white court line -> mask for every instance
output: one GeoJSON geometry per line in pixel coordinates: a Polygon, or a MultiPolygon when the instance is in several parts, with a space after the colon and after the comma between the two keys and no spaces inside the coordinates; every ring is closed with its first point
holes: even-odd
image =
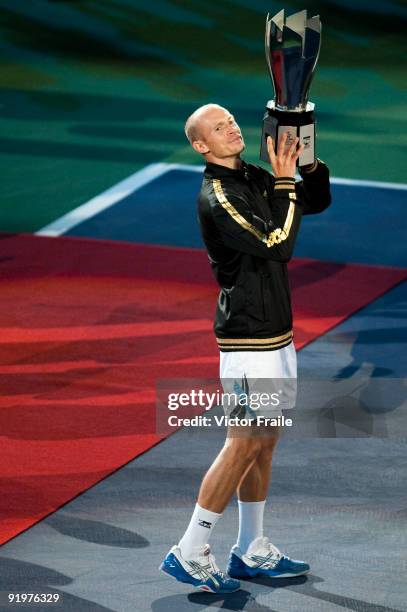
{"type": "Polygon", "coordinates": [[[184,164],[172,163],[174,164],[170,164],[172,168],[170,169],[178,169],[204,173],[203,172],[206,166],[202,165],[192,165],[184,164]]]}
{"type": "Polygon", "coordinates": [[[159,163],[149,165],[137,172],[95,197],[37,231],[35,234],[41,236],[49,236],[54,237],[62,235],[77,225],[117,203],[138,189],[165,173],[171,169],[171,164],[159,163]]]}
{"type": "MultiPolygon", "coordinates": [[[[340,178],[331,177],[330,182],[334,184],[339,184],[357,186],[364,186],[382,188],[403,190],[407,190],[407,184],[403,183],[382,182],[378,181],[364,180],[354,179],[340,178]]],[[[179,164],[173,163],[175,164],[171,164],[171,169],[178,169],[194,171],[199,172],[203,172],[205,166],[201,165],[195,165],[179,164]]],[[[301,179],[301,175],[297,175],[297,179],[301,179]]]]}
{"type": "Polygon", "coordinates": [[[363,180],[340,178],[331,178],[330,180],[333,184],[337,184],[357,186],[365,186],[372,187],[389,189],[398,190],[407,190],[407,184],[403,183],[382,182],[378,181],[363,180]]]}
{"type": "MultiPolygon", "coordinates": [[[[194,165],[171,163],[157,163],[149,165],[120,182],[104,192],[40,229],[35,234],[41,236],[49,236],[54,237],[62,235],[77,225],[119,202],[124,198],[165,173],[172,170],[183,170],[202,173],[204,169],[204,165],[194,165]]],[[[407,184],[342,178],[330,177],[331,184],[358,186],[364,186],[397,190],[407,190],[407,184]]]]}

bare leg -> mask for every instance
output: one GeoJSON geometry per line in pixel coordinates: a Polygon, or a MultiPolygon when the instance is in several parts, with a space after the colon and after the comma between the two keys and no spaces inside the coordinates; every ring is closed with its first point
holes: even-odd
{"type": "MultiPolygon", "coordinates": [[[[263,447],[262,439],[258,437],[249,437],[227,437],[225,444],[206,474],[202,482],[198,498],[198,504],[202,507],[217,513],[222,513],[242,479],[243,476],[256,460],[263,447]]],[[[248,483],[255,477],[250,477],[248,483]]],[[[261,465],[265,462],[264,458],[261,465]]]]}
{"type": "Polygon", "coordinates": [[[270,475],[273,452],[277,441],[277,435],[272,438],[268,435],[263,441],[263,447],[250,467],[246,472],[240,482],[237,489],[239,502],[239,530],[236,545],[242,553],[246,553],[252,542],[256,541],[263,536],[263,525],[265,504],[269,486],[270,475]]]}
{"type": "Polygon", "coordinates": [[[237,490],[239,500],[247,502],[262,501],[266,499],[268,491],[273,453],[278,439],[278,434],[272,437],[262,438],[263,444],[261,451],[257,455],[255,460],[246,471],[238,485],[237,490]]]}

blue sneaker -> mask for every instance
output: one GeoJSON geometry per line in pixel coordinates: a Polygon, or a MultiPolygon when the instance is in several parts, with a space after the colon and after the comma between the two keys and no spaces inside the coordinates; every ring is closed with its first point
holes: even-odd
{"type": "Polygon", "coordinates": [[[250,578],[259,575],[263,575],[276,578],[285,578],[299,576],[309,573],[311,567],[302,561],[295,560],[285,556],[281,553],[277,547],[270,543],[267,537],[259,537],[251,543],[247,552],[243,554],[237,545],[233,546],[230,555],[227,571],[228,575],[234,578],[250,578]]]}
{"type": "Polygon", "coordinates": [[[229,577],[219,570],[215,562],[215,558],[210,552],[210,548],[207,544],[201,554],[196,560],[187,560],[182,557],[180,548],[177,546],[173,546],[162,563],[159,569],[182,582],[190,584],[204,591],[215,593],[230,593],[239,589],[241,585],[239,581],[229,577]]]}

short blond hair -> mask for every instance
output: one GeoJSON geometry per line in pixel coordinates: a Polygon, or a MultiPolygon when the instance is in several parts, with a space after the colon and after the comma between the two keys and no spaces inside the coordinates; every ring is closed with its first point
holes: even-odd
{"type": "Polygon", "coordinates": [[[210,103],[202,106],[196,109],[188,118],[185,124],[185,135],[192,146],[192,143],[200,138],[199,125],[199,121],[203,114],[204,115],[206,111],[216,107],[217,108],[224,108],[216,103],[210,103]]]}

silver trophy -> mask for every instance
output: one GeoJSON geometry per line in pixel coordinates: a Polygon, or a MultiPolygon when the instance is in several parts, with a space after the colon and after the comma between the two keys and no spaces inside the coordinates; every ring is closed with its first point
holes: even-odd
{"type": "Polygon", "coordinates": [[[284,9],[272,17],[267,14],[265,36],[265,48],[266,58],[275,94],[274,100],[268,101],[263,123],[260,157],[263,161],[269,162],[266,140],[269,135],[273,138],[276,151],[279,140],[284,132],[288,132],[287,147],[291,144],[295,137],[299,136],[299,144],[305,144],[297,163],[300,167],[311,164],[315,161],[315,121],[313,112],[316,105],[308,101],[310,86],[319,56],[321,39],[321,23],[319,15],[308,19],[306,9],[285,18],[284,9]]]}

